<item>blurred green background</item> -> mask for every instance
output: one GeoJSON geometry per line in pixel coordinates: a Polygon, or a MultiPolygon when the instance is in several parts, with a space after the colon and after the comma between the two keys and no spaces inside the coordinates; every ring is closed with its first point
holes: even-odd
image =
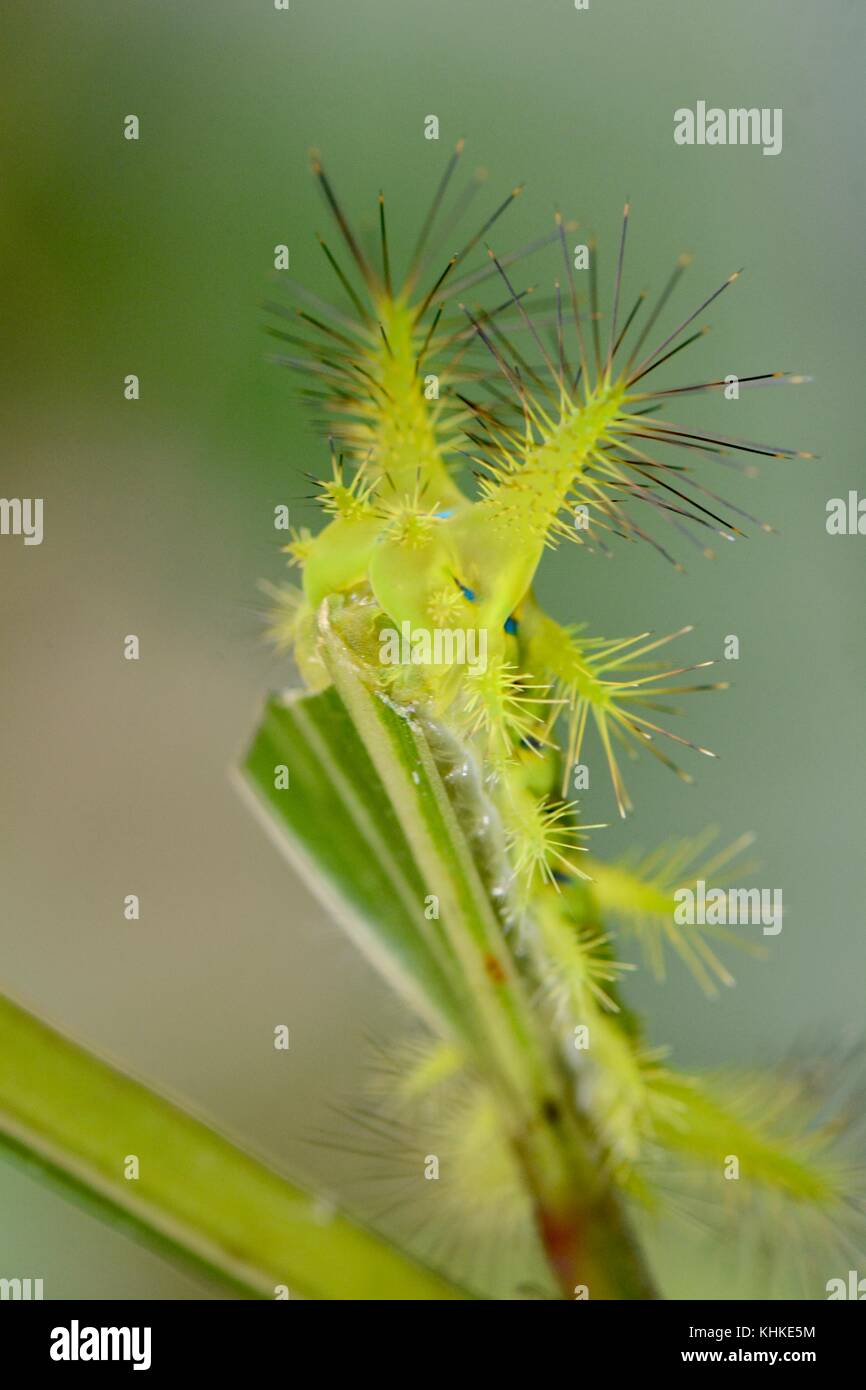
{"type": "MultiPolygon", "coordinates": [[[[708,483],[780,528],[726,548],[714,563],[680,552],[690,571],[681,577],[645,548],[619,546],[610,563],[567,546],[548,561],[541,592],[558,616],[609,635],[698,624],[681,649],[689,660],[721,655],[725,634],[739,635],[742,659],[721,671],[735,688],[689,701],[679,730],[720,752],[719,762],[692,761],[697,785],[686,789],[649,759],[630,774],[637,814],[606,834],[607,854],[717,824],[726,838],[754,829],[764,867],[756,881],[784,889],[785,925],[764,965],[733,957],[738,986],[710,1004],[678,969],[664,987],[638,977],[630,993],[682,1067],[767,1061],[860,1034],[864,985],[864,539],[825,535],[825,500],[862,485],[863,83],[866,11],[854,1],[595,0],[580,14],[569,0],[436,0],[293,0],[287,14],[267,0],[46,1],[6,9],[0,93],[5,128],[0,238],[6,308],[2,495],[45,497],[45,544],[0,539],[0,865],[3,987],[75,1037],[177,1096],[284,1167],[311,1177],[323,1171],[357,1197],[349,1156],[308,1146],[316,1130],[340,1131],[331,1108],[359,1087],[368,1031],[381,1041],[402,1031],[406,1018],[250,820],[227,776],[267,690],[293,678],[261,645],[258,579],[284,573],[272,508],[283,501],[304,521],[302,469],[320,470],[326,450],[292,399],[295,383],[268,361],[261,310],[276,243],[288,243],[295,277],[324,294],[333,292],[314,234],[327,224],[306,156],[317,145],[357,221],[372,227],[378,188],[386,189],[397,258],[415,230],[455,139],[467,137],[465,164],[490,170],[478,214],[523,179],[528,191],[493,238],[505,250],[546,231],[555,204],[600,234],[610,267],[623,197],[633,200],[625,295],[661,285],[680,250],[697,253],[676,305],[686,311],[739,265],[747,272],[709,316],[714,329],[677,378],[792,369],[814,374],[813,386],[694,405],[702,421],[728,425],[735,408],[738,434],[816,450],[822,461],[769,464],[754,481],[716,471],[708,483]],[[709,104],[784,108],[784,150],[774,159],[753,148],[676,148],[672,112],[703,97],[709,104]],[[140,894],[142,922],[123,921],[122,898],[140,894]],[[272,1027],[291,1026],[291,1052],[273,1051],[272,1027]],[[122,660],[122,638],[140,635],[141,662],[122,660]],[[141,376],[141,401],[123,401],[126,374],[141,376]],[[126,114],[140,116],[140,141],[121,138],[126,114]],[[441,120],[439,143],[422,138],[428,113],[441,120]]],[[[7,1167],[0,1168],[0,1274],[44,1277],[46,1297],[193,1298],[217,1294],[7,1167]]],[[[711,1248],[666,1242],[655,1252],[670,1295],[762,1294],[756,1273],[728,1271],[711,1248]]],[[[558,267],[552,248],[519,269],[520,283],[551,284],[558,267]]],[[[611,817],[611,795],[596,777],[591,820],[611,817]]]]}

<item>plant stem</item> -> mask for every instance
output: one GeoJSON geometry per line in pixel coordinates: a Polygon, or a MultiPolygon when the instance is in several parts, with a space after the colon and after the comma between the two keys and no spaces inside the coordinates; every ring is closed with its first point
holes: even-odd
{"type": "Polygon", "coordinates": [[[586,1285],[591,1298],[647,1299],[655,1296],[641,1256],[603,1171],[601,1157],[585,1117],[575,1110],[573,1084],[543,1030],[466,837],[420,720],[400,711],[365,684],[362,670],[333,629],[327,603],[323,603],[318,619],[329,672],[393,806],[427,888],[440,905],[442,966],[461,981],[475,1029],[475,1062],[500,1101],[503,1118],[535,1203],[538,1230],[562,1296],[573,1299],[576,1285],[586,1285]]]}
{"type": "Polygon", "coordinates": [[[59,1035],[9,1000],[0,998],[0,1151],[64,1188],[65,1192],[168,1255],[183,1258],[245,1298],[274,1299],[278,1286],[314,1299],[447,1300],[469,1298],[469,1294],[277,1174],[196,1119],[59,1035]]]}

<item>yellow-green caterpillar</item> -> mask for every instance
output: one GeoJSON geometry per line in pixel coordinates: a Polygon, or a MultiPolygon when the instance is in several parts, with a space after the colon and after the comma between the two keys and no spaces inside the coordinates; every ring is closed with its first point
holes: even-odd
{"type": "MultiPolygon", "coordinates": [[[[738,277],[732,274],[651,348],[647,347],[686,267],[682,256],[654,307],[642,292],[624,314],[621,299],[629,206],[624,209],[607,331],[602,332],[594,246],[582,301],[564,218],[525,252],[552,245],[562,271],[545,299],[515,285],[512,268],[523,253],[499,258],[483,241],[520,191],[514,188],[459,250],[431,259],[440,224],[455,235],[446,195],[463,147],[458,146],[446,169],[402,280],[393,280],[383,197],[379,201],[380,252],[374,263],[362,249],[317,158],[313,166],[352,264],[346,270],[331,245],[320,243],[339,281],[342,305],[328,305],[297,285],[298,308],[270,304],[285,324],[271,330],[294,350],[280,360],[308,378],[303,393],[326,423],[332,453],[330,475],[316,484],[326,523],[316,535],[296,531],[287,550],[303,586],[279,589],[269,628],[314,689],[330,680],[320,653],[320,614],[350,653],[362,680],[424,730],[482,882],[515,958],[559,1044],[559,1054],[600,1145],[600,1163],[628,1193],[650,1200],[652,1157],[699,1166],[718,1184],[718,1155],[740,1152],[749,1185],[811,1210],[830,1227],[848,1200],[848,1184],[832,1158],[833,1126],[814,1131],[809,1149],[772,1115],[749,1113],[748,1090],[729,1097],[667,1068],[663,1051],[648,1046],[621,995],[620,978],[633,965],[619,958],[610,923],[641,940],[654,974],[662,974],[665,949],[675,950],[707,993],[733,980],[701,931],[682,932],[673,922],[674,893],[683,876],[725,873],[746,841],[715,852],[703,837],[661,847],[637,863],[606,864],[591,856],[573,792],[585,788],[587,730],[594,725],[621,815],[631,809],[619,756],[645,749],[685,778],[664,747],[671,742],[695,748],[658,721],[670,695],[722,687],[659,661],[660,649],[680,633],[607,639],[555,620],[539,604],[532,585],[545,550],[565,540],[606,552],[619,539],[644,541],[681,569],[659,533],[664,527],[705,552],[715,535],[734,540],[747,522],[772,529],[716,495],[703,476],[715,458],[811,456],[680,425],[671,417],[679,396],[726,389],[728,376],[654,390],[654,373],[703,335],[699,317],[738,277]]],[[[414,1094],[457,1081],[459,1170],[496,1195],[491,1215],[499,1228],[504,1201],[521,1213],[518,1172],[486,1164],[497,1143],[495,1091],[450,1038],[401,1077],[414,1094]]],[[[805,379],[772,371],[738,380],[738,386],[805,379]]],[[[454,1198],[478,1215],[478,1197],[459,1193],[454,1198]]],[[[791,1090],[789,1110],[799,1125],[800,1100],[791,1090]]]]}
{"type": "MultiPolygon", "coordinates": [[[[669,638],[604,641],[562,626],[540,610],[531,588],[543,551],[565,539],[605,549],[610,535],[644,540],[672,559],[651,528],[661,520],[707,549],[703,536],[743,534],[721,514],[719,498],[681,465],[689,459],[750,453],[792,458],[795,453],[685,429],[655,414],[666,398],[724,387],[725,379],[656,391],[646,388],[649,375],[701,335],[690,329],[704,309],[737,278],[732,274],[649,353],[644,345],[687,262],[683,256],[626,359],[628,336],[645,306],[643,292],[621,322],[620,297],[629,206],[624,211],[607,344],[602,346],[593,247],[588,308],[581,308],[563,217],[543,241],[557,243],[563,266],[547,316],[548,340],[510,278],[515,256],[499,259],[489,247],[480,269],[461,273],[462,264],[521,191],[515,188],[422,291],[420,287],[427,249],[462,149],[460,144],[449,162],[402,282],[393,284],[383,196],[379,195],[380,265],[365,256],[317,157],[312,164],[352,263],[353,278],[324,239],[319,242],[340,283],[346,307],[329,306],[297,287],[302,307],[268,306],[306,329],[305,338],[276,327],[270,330],[307,354],[277,359],[314,379],[305,393],[327,417],[333,457],[331,478],[317,484],[327,524],[316,536],[297,532],[287,550],[303,575],[303,592],[285,594],[275,633],[296,645],[299,663],[313,685],[324,677],[315,657],[315,611],[328,596],[364,596],[364,651],[373,678],[398,698],[425,701],[502,769],[530,749],[552,746],[556,723],[565,727],[562,794],[579,759],[590,713],[598,731],[621,815],[631,808],[615,749],[645,748],[679,772],[659,742],[680,740],[649,717],[661,696],[717,685],[667,685],[683,668],[646,667],[645,656],[669,638]],[[385,666],[375,657],[382,632],[416,634],[442,630],[484,635],[485,669],[431,656],[385,666]],[[501,286],[505,297],[494,309],[469,302],[469,292],[490,281],[501,286]],[[471,493],[454,476],[467,459],[476,479],[471,493]],[[573,321],[573,361],[564,324],[573,321]]],[[[775,372],[742,379],[742,384],[801,379],[775,372]]]]}

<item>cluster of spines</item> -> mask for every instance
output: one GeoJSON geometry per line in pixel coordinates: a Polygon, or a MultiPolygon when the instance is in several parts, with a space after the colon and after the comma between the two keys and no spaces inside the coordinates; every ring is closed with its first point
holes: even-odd
{"type": "MultiPolygon", "coordinates": [[[[294,312],[318,335],[306,343],[313,356],[292,366],[333,375],[323,396],[342,449],[331,480],[316,486],[329,520],[366,522],[371,549],[380,534],[409,551],[421,547],[454,505],[498,519],[544,546],[565,538],[601,544],[600,529],[655,541],[623,508],[626,501],[646,502],[680,531],[687,520],[731,539],[740,531],[698,498],[720,501],[678,464],[663,463],[645,453],[646,443],[727,456],[743,451],[790,458],[794,452],[682,429],[654,415],[663,397],[721,387],[723,378],[654,392],[639,384],[703,333],[701,328],[683,336],[740,273],[729,276],[648,353],[644,346],[687,266],[683,256],[639,328],[647,296],[642,290],[626,314],[620,311],[629,205],[624,208],[606,347],[601,340],[596,247],[590,261],[588,310],[581,311],[563,218],[558,212],[553,233],[525,250],[558,240],[566,274],[557,281],[549,347],[508,272],[521,253],[501,258],[488,248],[488,264],[455,280],[454,272],[521,192],[515,187],[421,292],[417,290],[428,246],[463,148],[460,141],[445,169],[399,288],[395,290],[383,194],[379,198],[380,258],[377,266],[365,255],[317,156],[312,166],[361,284],[357,288],[324,238],[319,242],[350,303],[348,312],[317,300],[294,312]],[[445,467],[460,426],[471,449],[481,496],[473,503],[456,488],[445,467]],[[493,309],[460,307],[470,327],[449,321],[445,303],[493,276],[501,279],[507,294],[493,309]],[[415,385],[427,362],[435,365],[444,389],[438,401],[428,403],[415,385]],[[416,381],[397,398],[387,387],[388,370],[405,370],[407,341],[416,381]],[[500,386],[466,365],[467,354],[478,344],[490,355],[500,386]],[[505,312],[528,336],[540,360],[530,362],[500,319],[505,312]],[[564,325],[567,312],[573,317],[578,359],[570,363],[564,325]],[[396,314],[404,338],[401,368],[390,339],[396,314]],[[574,506],[585,506],[592,520],[579,528],[566,519],[574,506]],[[344,481],[344,456],[361,457],[355,477],[344,481]],[[398,443],[407,441],[416,461],[407,473],[398,443]],[[471,379],[487,386],[485,401],[470,399],[471,379]],[[443,396],[459,414],[443,430],[443,396]],[[428,436],[422,448],[412,432],[416,414],[428,436]],[[631,331],[636,335],[627,360],[624,351],[631,331]]],[[[596,725],[621,815],[631,808],[614,747],[645,748],[689,780],[659,746],[660,738],[695,747],[647,716],[661,697],[725,684],[665,685],[693,667],[641,672],[637,661],[667,639],[606,641],[581,638],[544,616],[529,592],[503,629],[517,639],[501,648],[487,673],[468,672],[451,710],[464,731],[484,736],[488,751],[507,757],[519,746],[550,744],[553,725],[562,718],[567,728],[563,787],[580,756],[589,715],[596,725]]],[[[426,608],[432,622],[455,616],[475,597],[456,572],[431,593],[426,608]]],[[[306,530],[292,535],[289,561],[302,569],[318,542],[306,530]]],[[[477,178],[457,201],[446,227],[450,234],[479,186],[477,178]]],[[[743,384],[802,379],[770,373],[741,379],[743,384]]],[[[314,298],[297,286],[305,306],[314,298]]]]}
{"type": "MultiPolygon", "coordinates": [[[[666,548],[634,519],[629,503],[642,503],[707,552],[704,536],[708,531],[728,541],[744,535],[739,526],[724,517],[723,510],[770,531],[769,525],[727,502],[688,473],[683,464],[663,461],[646,450],[677,449],[684,453],[735,462],[742,454],[770,458],[812,458],[811,454],[720,434],[693,431],[657,416],[666,398],[725,389],[727,377],[656,390],[638,387],[646,378],[704,335],[704,326],[682,336],[742,272],[734,272],[677,325],[653,351],[640,355],[647,337],[674,291],[689,259],[682,256],[622,366],[618,364],[647,296],[642,290],[619,328],[619,310],[629,206],[625,206],[617,261],[610,329],[606,350],[600,341],[595,248],[590,261],[590,345],[579,306],[562,218],[557,219],[579,352],[575,372],[567,361],[564,340],[561,285],[556,285],[555,339],[549,351],[498,258],[490,251],[492,264],[501,273],[512,304],[539,350],[541,362],[532,366],[503,333],[488,334],[482,321],[469,313],[470,320],[522,414],[522,430],[497,419],[486,402],[474,407],[480,433],[473,437],[479,448],[474,457],[485,501],[505,518],[527,516],[524,495],[537,490],[534,524],[545,544],[566,538],[582,543],[605,530],[630,539],[645,539],[676,565],[666,548]],[[605,409],[609,415],[591,448],[580,447],[581,421],[605,409]],[[572,519],[575,507],[587,507],[589,525],[577,527],[572,519]]],[[[805,382],[804,376],[776,371],[738,377],[739,387],[805,382]]]]}

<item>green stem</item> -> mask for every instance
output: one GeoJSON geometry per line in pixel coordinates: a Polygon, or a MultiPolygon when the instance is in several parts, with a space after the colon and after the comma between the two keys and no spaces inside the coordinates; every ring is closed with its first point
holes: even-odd
{"type": "Polygon", "coordinates": [[[588,1286],[590,1298],[654,1298],[649,1277],[613,1192],[602,1176],[602,1164],[592,1134],[573,1102],[573,1086],[544,1034],[463,830],[420,721],[399,711],[364,683],[363,672],[332,628],[327,604],[322,605],[319,620],[327,665],[339,693],[394,808],[428,890],[439,902],[444,967],[469,985],[469,1006],[477,1026],[477,1064],[502,1103],[503,1117],[535,1201],[539,1232],[562,1294],[573,1299],[576,1285],[588,1286]]]}
{"type": "Polygon", "coordinates": [[[296,1187],[186,1113],[63,1038],[10,1001],[0,998],[0,1150],[63,1186],[64,1190],[170,1255],[183,1257],[247,1298],[276,1298],[278,1286],[314,1299],[447,1300],[471,1297],[321,1201],[296,1187]]]}

